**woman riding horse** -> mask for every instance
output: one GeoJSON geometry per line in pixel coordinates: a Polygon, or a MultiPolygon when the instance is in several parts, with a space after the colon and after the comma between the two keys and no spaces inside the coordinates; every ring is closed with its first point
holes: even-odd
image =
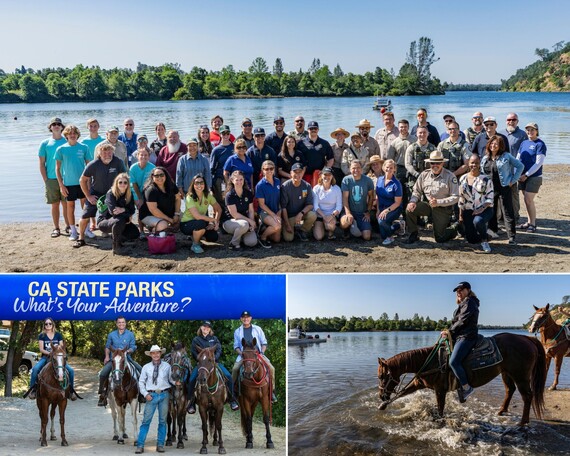
{"type": "Polygon", "coordinates": [[[469,385],[466,373],[463,367],[462,363],[475,345],[478,337],[478,331],[479,301],[476,295],[471,289],[469,282],[464,282],[459,283],[453,290],[456,294],[456,302],[458,306],[453,315],[452,324],[450,328],[441,332],[441,338],[447,338],[447,330],[451,334],[453,344],[453,349],[449,363],[450,367],[461,384],[458,389],[459,400],[463,403],[474,391],[473,387],[469,385]]]}
{"type": "MultiPolygon", "coordinates": [[[[54,320],[49,317],[44,320],[43,330],[38,337],[39,350],[42,354],[42,357],[32,369],[30,383],[30,390],[28,394],[30,399],[36,399],[36,384],[38,375],[47,362],[53,349],[60,344],[64,349],[65,345],[62,334],[56,331],[56,326],[54,320]]],[[[66,362],[66,369],[68,373],[71,390],[70,400],[75,401],[78,397],[74,389],[74,370],[66,362]]]]}
{"type": "MultiPolygon", "coordinates": [[[[197,336],[193,338],[191,351],[193,359],[197,362],[198,358],[198,348],[205,348],[216,347],[215,358],[217,364],[225,375],[228,391],[228,397],[231,409],[235,411],[240,408],[234,395],[234,391],[232,377],[228,370],[219,361],[222,349],[221,344],[211,328],[212,324],[209,320],[204,320],[197,332],[197,336]]],[[[193,415],[196,411],[195,402],[196,402],[195,391],[196,382],[198,375],[198,366],[196,365],[192,371],[189,381],[188,393],[189,397],[188,413],[193,415]]]]}

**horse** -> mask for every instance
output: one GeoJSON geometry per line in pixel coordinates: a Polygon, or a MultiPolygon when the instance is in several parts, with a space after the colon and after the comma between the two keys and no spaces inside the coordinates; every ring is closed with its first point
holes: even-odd
{"type": "MultiPolygon", "coordinates": [[[[523,399],[523,414],[518,426],[528,425],[531,403],[536,416],[541,420],[544,407],[544,392],[546,377],[546,366],[544,349],[538,340],[527,336],[505,333],[493,336],[503,357],[501,362],[492,366],[474,370],[467,369],[469,384],[475,388],[487,383],[500,374],[505,387],[505,398],[497,415],[507,414],[511,399],[517,387],[523,399]]],[[[443,417],[446,395],[455,379],[451,371],[441,367],[437,356],[432,356],[433,346],[400,353],[388,359],[378,358],[379,397],[383,401],[379,410],[384,410],[391,401],[427,387],[435,392],[439,416],[443,417]],[[403,373],[415,373],[416,376],[396,393],[396,389],[401,382],[400,378],[403,373]],[[394,399],[389,398],[395,393],[394,399]]]]}
{"type": "Polygon", "coordinates": [[[51,405],[49,416],[51,420],[50,436],[50,440],[56,440],[54,423],[55,411],[56,406],[58,406],[61,430],[61,446],[68,446],[65,434],[65,412],[67,405],[67,400],[71,393],[69,381],[69,376],[66,369],[66,352],[61,344],[53,346],[48,363],[43,367],[38,376],[37,385],[36,403],[38,408],[41,422],[41,433],[40,440],[41,446],[47,446],[46,433],[46,429],[48,421],[48,409],[51,405]]]}
{"type": "Polygon", "coordinates": [[[559,380],[559,376],[564,357],[570,356],[570,340],[567,339],[563,326],[559,325],[552,319],[549,309],[550,305],[548,303],[546,307],[539,308],[533,305],[535,312],[532,318],[532,322],[529,328],[529,332],[534,333],[540,330],[541,338],[541,342],[546,352],[546,371],[548,372],[552,359],[555,358],[555,366],[554,381],[548,390],[556,390],[559,380]]]}
{"type": "Polygon", "coordinates": [[[242,355],[243,363],[240,370],[239,385],[239,393],[238,397],[241,415],[241,423],[242,431],[246,438],[246,449],[253,448],[253,436],[252,429],[254,412],[258,404],[261,404],[263,413],[263,420],[266,430],[266,448],[274,448],[269,427],[270,423],[271,407],[271,393],[270,374],[269,370],[256,347],[257,341],[253,338],[252,343],[248,344],[244,338],[242,338],[242,355]]]}
{"type": "Polygon", "coordinates": [[[198,406],[202,424],[203,439],[200,454],[207,454],[208,434],[208,426],[213,439],[212,446],[218,446],[218,454],[226,454],[222,437],[222,418],[224,409],[224,405],[228,396],[225,383],[226,379],[222,373],[217,367],[215,356],[216,346],[203,349],[197,346],[198,356],[198,370],[196,394],[196,402],[198,406]]]}
{"type": "Polygon", "coordinates": [[[132,417],[134,440],[134,445],[136,445],[138,435],[137,408],[139,389],[134,366],[128,362],[126,354],[127,349],[116,349],[111,346],[111,360],[113,364],[113,369],[110,375],[109,388],[107,395],[113,418],[113,427],[114,431],[113,440],[117,440],[117,444],[125,444],[124,439],[128,438],[125,427],[125,422],[126,406],[130,405],[132,417]]]}
{"type": "Polygon", "coordinates": [[[168,430],[167,435],[166,446],[172,446],[172,442],[176,439],[176,426],[178,426],[178,439],[177,448],[184,448],[183,440],[187,440],[186,423],[186,409],[188,401],[187,381],[192,367],[185,348],[182,344],[176,344],[170,354],[164,358],[171,366],[171,375],[176,384],[170,390],[169,412],[167,419],[168,430]]]}

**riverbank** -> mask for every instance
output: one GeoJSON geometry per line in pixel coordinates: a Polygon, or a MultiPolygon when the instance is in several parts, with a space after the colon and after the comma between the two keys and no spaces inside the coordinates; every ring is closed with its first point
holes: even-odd
{"type": "MultiPolygon", "coordinates": [[[[112,255],[110,238],[86,239],[87,245],[79,249],[72,248],[70,240],[63,236],[53,239],[49,236],[53,227],[48,223],[13,223],[0,225],[0,248],[3,255],[0,272],[12,273],[97,272],[117,273],[126,272],[320,272],[344,273],[349,272],[494,272],[570,272],[570,264],[567,260],[570,250],[570,210],[565,199],[570,185],[570,165],[546,165],[543,184],[535,200],[538,217],[537,233],[518,233],[516,246],[508,245],[506,234],[491,242],[492,254],[485,254],[478,245],[472,246],[460,239],[437,245],[429,231],[420,232],[421,241],[412,245],[403,244],[400,237],[393,246],[383,247],[377,234],[368,243],[358,239],[303,243],[299,241],[274,245],[272,249],[244,249],[240,252],[228,251],[230,236],[223,234],[219,243],[204,245],[205,253],[198,256],[190,252],[191,240],[181,234],[177,234],[177,252],[169,255],[149,255],[146,241],[138,241],[125,245],[123,256],[112,255]]],[[[523,205],[521,217],[527,216],[523,205]]]]}

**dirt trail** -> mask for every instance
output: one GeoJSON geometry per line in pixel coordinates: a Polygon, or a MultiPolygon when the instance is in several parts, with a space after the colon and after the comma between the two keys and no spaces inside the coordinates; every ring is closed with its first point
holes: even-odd
{"type": "MultiPolygon", "coordinates": [[[[134,454],[132,427],[129,410],[126,419],[127,433],[130,437],[123,446],[112,441],[113,425],[110,408],[97,407],[97,369],[80,360],[70,361],[75,369],[77,390],[84,399],[73,402],[69,401],[66,413],[66,437],[70,446],[61,448],[60,430],[57,413],[55,426],[57,441],[48,441],[48,447],[41,448],[39,442],[40,422],[36,402],[28,399],[0,397],[0,455],[13,456],[27,456],[40,450],[43,454],[74,455],[96,455],[115,456],[129,454],[134,454]]],[[[261,424],[254,425],[254,450],[245,450],[245,440],[241,432],[239,412],[232,413],[227,406],[224,413],[222,434],[227,455],[286,455],[285,438],[286,432],[285,428],[272,427],[271,431],[275,449],[269,450],[265,448],[265,427],[261,424]]],[[[185,442],[185,448],[166,447],[166,454],[199,454],[202,437],[200,415],[187,415],[187,427],[189,440],[185,442]]],[[[155,413],[145,445],[145,453],[156,453],[156,440],[158,417],[155,413]]],[[[217,449],[208,445],[209,454],[217,454],[217,449]]],[[[139,427],[142,420],[142,409],[138,416],[139,427]]]]}

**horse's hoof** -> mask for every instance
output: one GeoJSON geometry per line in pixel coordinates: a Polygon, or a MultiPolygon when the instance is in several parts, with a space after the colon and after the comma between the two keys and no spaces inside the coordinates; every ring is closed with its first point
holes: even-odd
{"type": "Polygon", "coordinates": [[[200,454],[207,454],[208,452],[206,447],[202,447],[200,450],[200,454]]]}
{"type": "Polygon", "coordinates": [[[226,452],[225,448],[221,447],[218,450],[218,454],[226,454],[226,452]]]}
{"type": "Polygon", "coordinates": [[[274,446],[273,442],[267,442],[266,447],[266,448],[271,449],[275,448],[274,447],[274,446]]]}
{"type": "Polygon", "coordinates": [[[124,443],[124,439],[118,439],[117,441],[117,445],[118,444],[124,445],[125,441],[124,443]]]}
{"type": "Polygon", "coordinates": [[[170,441],[166,441],[165,446],[172,446],[172,442],[170,441]]]}
{"type": "Polygon", "coordinates": [[[50,440],[53,441],[57,440],[57,437],[53,436],[52,437],[51,435],[50,440]]]}
{"type": "Polygon", "coordinates": [[[550,391],[554,391],[558,388],[557,387],[553,385],[554,386],[549,387],[548,390],[550,391]]]}
{"type": "Polygon", "coordinates": [[[62,446],[68,447],[66,446],[68,446],[68,442],[66,440],[62,440],[61,445],[62,446]]]}
{"type": "Polygon", "coordinates": [[[46,447],[47,446],[47,442],[45,441],[41,441],[41,445],[42,447],[46,447]]]}
{"type": "Polygon", "coordinates": [[[129,436],[125,433],[123,433],[122,437],[125,439],[129,438],[127,437],[129,436]]]}
{"type": "Polygon", "coordinates": [[[385,400],[384,403],[383,401],[379,407],[379,410],[385,410],[387,408],[388,404],[387,400],[386,402],[385,400]]]}
{"type": "Polygon", "coordinates": [[[182,442],[178,442],[177,447],[177,449],[183,449],[184,447],[184,443],[182,442]]]}
{"type": "Polygon", "coordinates": [[[253,443],[249,442],[247,442],[245,448],[248,449],[252,449],[253,447],[253,443]]]}
{"type": "Polygon", "coordinates": [[[113,441],[114,439],[114,441],[119,439],[119,436],[118,435],[114,435],[112,439],[113,441]]]}
{"type": "Polygon", "coordinates": [[[187,441],[188,439],[188,437],[186,433],[184,434],[183,435],[183,439],[187,441]]]}

